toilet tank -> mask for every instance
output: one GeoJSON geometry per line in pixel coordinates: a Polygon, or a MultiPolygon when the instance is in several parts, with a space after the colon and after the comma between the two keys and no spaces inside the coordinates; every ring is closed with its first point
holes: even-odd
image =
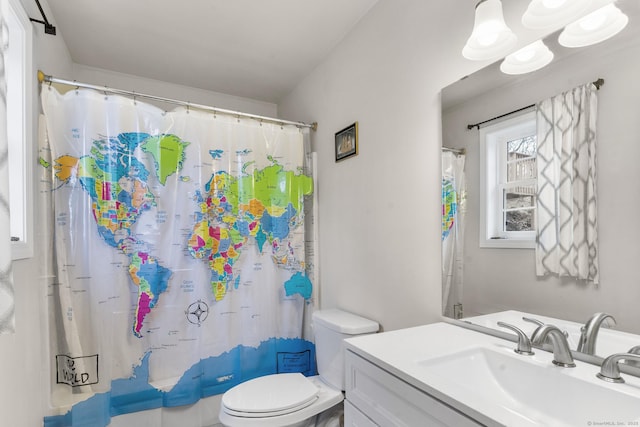
{"type": "Polygon", "coordinates": [[[313,313],[313,325],[315,337],[316,356],[319,375],[324,382],[340,390],[344,390],[344,360],[343,339],[378,332],[379,326],[377,322],[337,309],[320,310],[313,313]]]}

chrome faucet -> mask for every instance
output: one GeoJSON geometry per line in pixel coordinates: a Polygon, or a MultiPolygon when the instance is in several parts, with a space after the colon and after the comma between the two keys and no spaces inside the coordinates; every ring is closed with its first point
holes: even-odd
{"type": "Polygon", "coordinates": [[[601,365],[601,371],[597,375],[597,377],[605,381],[616,383],[624,383],[625,381],[620,375],[618,362],[621,360],[640,362],[640,355],[629,353],[617,353],[606,358],[601,365]]]}
{"type": "Polygon", "coordinates": [[[577,350],[579,352],[591,355],[595,355],[596,344],[598,333],[603,322],[609,317],[615,324],[615,319],[612,315],[605,313],[595,313],[581,329],[581,334],[577,350]]]}
{"type": "Polygon", "coordinates": [[[520,329],[513,325],[498,321],[497,325],[501,327],[507,328],[513,331],[517,334],[518,338],[518,342],[517,347],[514,351],[519,354],[524,355],[533,355],[534,353],[531,348],[531,342],[528,336],[520,329]]]}
{"type": "Polygon", "coordinates": [[[554,356],[553,364],[563,367],[575,367],[575,365],[567,339],[561,330],[557,326],[547,324],[539,327],[534,333],[532,340],[532,344],[536,346],[542,347],[548,336],[550,338],[554,356]]]}

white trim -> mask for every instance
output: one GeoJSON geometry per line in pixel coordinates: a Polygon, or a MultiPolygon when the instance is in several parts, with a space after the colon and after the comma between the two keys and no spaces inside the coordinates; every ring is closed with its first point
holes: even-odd
{"type": "MultiPolygon", "coordinates": [[[[31,22],[20,0],[2,0],[3,9],[14,14],[22,31],[17,39],[20,44],[22,56],[21,61],[22,72],[21,105],[21,149],[18,155],[19,161],[23,168],[21,178],[17,185],[22,187],[22,199],[17,210],[23,220],[22,225],[22,232],[23,240],[19,242],[12,242],[12,256],[14,260],[33,257],[34,248],[34,215],[33,166],[35,159],[33,155],[34,151],[34,91],[36,74],[33,67],[33,31],[31,22]]],[[[16,38],[10,39],[10,43],[15,47],[16,38]]],[[[16,84],[11,84],[10,88],[15,88],[16,84]]],[[[12,182],[11,188],[17,188],[12,182]]]]}

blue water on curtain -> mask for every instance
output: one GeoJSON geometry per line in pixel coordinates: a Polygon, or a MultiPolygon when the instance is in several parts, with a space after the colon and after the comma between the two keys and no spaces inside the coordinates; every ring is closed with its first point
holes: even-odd
{"type": "Polygon", "coordinates": [[[271,339],[256,347],[238,346],[223,355],[202,360],[190,368],[170,391],[166,392],[157,389],[149,384],[149,362],[150,352],[146,354],[130,378],[113,380],[110,392],[96,394],[92,397],[73,406],[65,415],[44,417],[44,427],[106,427],[111,421],[111,417],[140,411],[193,404],[202,398],[224,393],[233,386],[250,379],[274,373],[300,372],[307,376],[316,375],[315,344],[302,339],[271,339]]]}

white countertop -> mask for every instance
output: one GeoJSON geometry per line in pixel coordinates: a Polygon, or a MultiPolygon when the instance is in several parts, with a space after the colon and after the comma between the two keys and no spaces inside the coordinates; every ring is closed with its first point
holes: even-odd
{"type": "MultiPolygon", "coordinates": [[[[615,425],[640,425],[640,378],[623,374],[627,384],[611,384],[595,378],[600,367],[580,362],[576,368],[561,368],[552,364],[554,354],[536,349],[534,356],[524,356],[514,353],[515,343],[446,323],[437,323],[423,326],[346,339],[346,349],[359,355],[399,378],[486,425],[526,426],[543,425],[587,426],[593,424],[611,422],[615,425]],[[521,367],[535,375],[523,375],[526,383],[519,387],[526,392],[521,395],[519,390],[510,389],[503,393],[502,384],[491,379],[496,372],[486,375],[478,375],[465,365],[467,381],[454,373],[448,361],[461,355],[478,353],[479,349],[499,361],[494,370],[510,369],[506,382],[513,383],[508,376],[519,376],[521,367]],[[575,408],[575,414],[560,413],[558,419],[549,414],[549,408],[536,408],[537,404],[549,405],[545,398],[564,389],[552,385],[556,381],[560,384],[569,384],[570,395],[558,395],[554,397],[560,402],[565,401],[567,409],[575,408]],[[510,401],[510,393],[527,397],[510,401]],[[539,381],[535,378],[538,373],[542,374],[539,381]],[[542,392],[535,394],[542,384],[542,392]],[[444,369],[433,369],[441,365],[444,369]],[[528,387],[532,392],[527,395],[528,387]],[[593,404],[594,398],[599,403],[593,404]],[[477,381],[486,383],[471,383],[477,381]]],[[[561,407],[555,411],[565,411],[561,407]]]]}

